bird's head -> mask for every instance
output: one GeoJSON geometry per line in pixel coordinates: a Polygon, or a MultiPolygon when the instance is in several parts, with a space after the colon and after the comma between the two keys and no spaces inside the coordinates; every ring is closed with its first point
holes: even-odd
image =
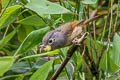
{"type": "Polygon", "coordinates": [[[49,32],[43,37],[42,44],[40,47],[41,49],[41,51],[48,51],[60,48],[64,47],[65,43],[66,43],[67,39],[66,33],[60,30],[61,29],[58,29],[54,30],[50,32],[49,32]]]}

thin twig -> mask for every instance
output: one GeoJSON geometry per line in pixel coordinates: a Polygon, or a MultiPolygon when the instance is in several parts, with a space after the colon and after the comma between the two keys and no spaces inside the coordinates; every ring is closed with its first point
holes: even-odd
{"type": "Polygon", "coordinates": [[[11,25],[8,25],[3,36],[3,40],[4,39],[7,33],[10,26],[11,25]]]}
{"type": "Polygon", "coordinates": [[[93,13],[91,13],[90,18],[94,17],[98,11],[98,9],[95,10],[91,12],[93,13]]]}
{"type": "Polygon", "coordinates": [[[108,19],[106,18],[109,16],[106,16],[104,26],[101,38],[101,42],[102,41],[105,35],[106,27],[107,27],[107,23],[108,19]]]}
{"type": "Polygon", "coordinates": [[[106,15],[107,14],[103,14],[96,16],[88,19],[84,21],[83,25],[89,24],[88,23],[93,21],[101,17],[106,15]]]}
{"type": "Polygon", "coordinates": [[[4,56],[8,56],[7,55],[4,51],[0,50],[0,55],[4,56]]]}
{"type": "Polygon", "coordinates": [[[114,29],[114,33],[115,32],[117,24],[118,17],[119,13],[119,3],[118,3],[116,15],[114,27],[113,31],[114,29]]]}
{"type": "Polygon", "coordinates": [[[113,2],[115,1],[111,0],[110,5],[110,25],[108,35],[108,43],[110,43],[110,38],[111,32],[113,21],[113,11],[112,6],[113,8],[113,2]]]}
{"type": "Polygon", "coordinates": [[[95,43],[96,41],[96,25],[94,20],[93,23],[93,27],[94,37],[95,43]]]}

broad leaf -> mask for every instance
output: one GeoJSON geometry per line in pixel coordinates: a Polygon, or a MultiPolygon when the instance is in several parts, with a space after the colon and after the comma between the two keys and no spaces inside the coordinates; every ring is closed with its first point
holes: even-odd
{"type": "Polygon", "coordinates": [[[26,38],[28,34],[34,30],[35,30],[32,26],[26,25],[18,25],[19,29],[18,27],[17,33],[18,37],[17,35],[19,41],[21,42],[26,38]],[[24,36],[23,34],[24,32],[24,36]]]}
{"type": "Polygon", "coordinates": [[[2,8],[5,8],[8,4],[9,2],[9,6],[12,6],[16,4],[16,0],[2,0],[2,8]]]}
{"type": "MultiPolygon", "coordinates": [[[[22,42],[26,37],[27,36],[26,31],[23,25],[18,25],[19,29],[18,27],[17,36],[19,41],[22,42]],[[23,35],[23,33],[24,33],[24,34],[23,35]]],[[[28,27],[28,29],[29,29],[29,28],[28,27]]]]}
{"type": "Polygon", "coordinates": [[[50,61],[41,66],[40,69],[39,69],[31,76],[30,80],[46,80],[49,73],[52,67],[53,61],[53,60],[50,61]]]}
{"type": "Polygon", "coordinates": [[[10,39],[11,41],[11,38],[15,35],[16,31],[16,29],[14,30],[1,40],[0,41],[0,49],[4,47],[7,43],[10,39]]]}
{"type": "Polygon", "coordinates": [[[86,42],[87,43],[88,51],[89,51],[89,53],[91,53],[91,55],[92,55],[95,62],[96,63],[97,60],[97,55],[99,55],[102,51],[103,48],[104,48],[103,44],[98,43],[97,39],[95,42],[92,38],[92,37],[89,36],[87,37],[86,42]],[[96,55],[96,54],[98,54],[96,55]]]}
{"type": "Polygon", "coordinates": [[[80,52],[77,57],[77,65],[76,70],[79,70],[82,64],[82,55],[81,57],[80,52]]]}
{"type": "Polygon", "coordinates": [[[112,50],[111,57],[114,63],[120,67],[120,37],[117,33],[116,35],[115,33],[113,41],[113,46],[112,50]]]}
{"type": "Polygon", "coordinates": [[[19,72],[16,70],[20,70],[20,72],[25,72],[30,69],[29,63],[28,62],[20,61],[22,62],[17,62],[11,66],[10,70],[15,70],[13,71],[19,72]]]}
{"type": "Polygon", "coordinates": [[[45,25],[44,21],[38,16],[36,15],[32,15],[34,16],[30,16],[19,21],[17,23],[28,25],[35,26],[40,26],[45,25]]]}
{"type": "Polygon", "coordinates": [[[0,19],[0,29],[7,27],[6,26],[14,21],[15,21],[16,18],[19,14],[22,6],[20,5],[17,5],[7,8],[3,14],[0,19]]]}
{"type": "Polygon", "coordinates": [[[42,41],[42,38],[46,32],[47,32],[51,29],[48,27],[46,28],[45,28],[33,31],[26,37],[20,46],[17,50],[15,54],[16,55],[18,53],[24,53],[29,51],[30,50],[42,41]]]}
{"type": "Polygon", "coordinates": [[[69,10],[63,7],[58,4],[50,2],[46,0],[31,0],[25,7],[30,9],[34,11],[38,14],[40,15],[47,14],[61,14],[71,12],[69,10]]]}
{"type": "Polygon", "coordinates": [[[12,65],[15,60],[15,58],[13,57],[8,56],[10,57],[0,57],[0,76],[2,76],[12,65]]]}
{"type": "Polygon", "coordinates": [[[47,56],[56,55],[60,53],[60,52],[57,48],[56,50],[48,52],[47,52],[40,54],[32,55],[24,57],[19,60],[20,61],[24,59],[33,58],[38,57],[47,56]]]}
{"type": "Polygon", "coordinates": [[[100,65],[99,65],[101,69],[105,71],[106,72],[113,73],[120,68],[114,63],[110,57],[110,54],[111,50],[109,50],[107,54],[107,51],[104,52],[100,62],[100,65]]]}
{"type": "Polygon", "coordinates": [[[82,2],[85,4],[96,4],[97,0],[83,0],[82,2]]]}

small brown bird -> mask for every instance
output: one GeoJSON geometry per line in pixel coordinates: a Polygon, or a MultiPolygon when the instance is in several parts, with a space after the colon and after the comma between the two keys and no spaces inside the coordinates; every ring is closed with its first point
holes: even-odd
{"type": "Polygon", "coordinates": [[[100,16],[96,16],[87,20],[78,20],[71,22],[70,22],[63,24],[54,30],[53,30],[49,32],[43,37],[42,44],[40,47],[42,51],[46,51],[47,49],[45,48],[49,48],[49,50],[52,50],[64,47],[72,44],[72,41],[76,38],[81,38],[79,37],[83,35],[82,32],[83,34],[83,29],[84,25],[85,25],[90,22],[104,15],[98,15],[100,16]]]}

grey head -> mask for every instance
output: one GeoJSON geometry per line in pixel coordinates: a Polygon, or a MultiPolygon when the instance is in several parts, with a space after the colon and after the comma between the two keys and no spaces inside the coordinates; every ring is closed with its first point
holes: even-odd
{"type": "Polygon", "coordinates": [[[60,31],[62,30],[58,28],[58,29],[52,31],[47,33],[43,38],[41,47],[44,51],[44,49],[48,44],[50,46],[52,50],[64,47],[65,44],[67,40],[66,41],[67,38],[66,33],[62,31],[60,31]]]}

